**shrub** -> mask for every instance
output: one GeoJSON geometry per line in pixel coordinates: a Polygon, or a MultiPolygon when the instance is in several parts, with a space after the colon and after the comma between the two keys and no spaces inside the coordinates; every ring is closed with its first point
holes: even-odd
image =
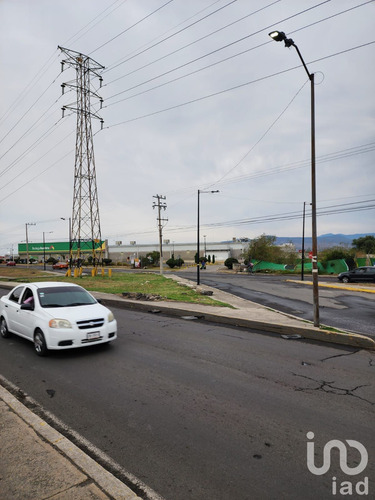
{"type": "Polygon", "coordinates": [[[170,268],[179,267],[181,267],[184,262],[182,258],[176,258],[178,259],[171,258],[167,260],[166,263],[170,268]]]}
{"type": "Polygon", "coordinates": [[[229,269],[233,269],[233,264],[238,263],[238,260],[235,258],[230,257],[225,260],[224,265],[229,269]]]}
{"type": "Polygon", "coordinates": [[[170,268],[174,268],[176,266],[176,262],[175,259],[171,258],[167,260],[166,263],[170,268]]]}

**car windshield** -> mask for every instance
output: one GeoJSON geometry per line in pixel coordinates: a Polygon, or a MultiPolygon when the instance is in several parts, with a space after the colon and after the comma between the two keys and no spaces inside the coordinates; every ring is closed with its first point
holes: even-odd
{"type": "Polygon", "coordinates": [[[39,302],[43,308],[63,307],[70,307],[95,304],[96,300],[84,289],[71,286],[64,287],[49,287],[38,289],[39,302]]]}

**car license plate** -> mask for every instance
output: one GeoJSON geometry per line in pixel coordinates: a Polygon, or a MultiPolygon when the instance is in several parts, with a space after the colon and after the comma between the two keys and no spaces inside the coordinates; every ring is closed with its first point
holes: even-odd
{"type": "Polygon", "coordinates": [[[96,339],[100,337],[100,332],[98,331],[96,332],[92,332],[87,334],[87,339],[89,340],[96,339]]]}

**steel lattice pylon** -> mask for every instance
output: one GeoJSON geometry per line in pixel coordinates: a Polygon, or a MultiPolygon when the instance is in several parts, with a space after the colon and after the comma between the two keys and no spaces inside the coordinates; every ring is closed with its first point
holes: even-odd
{"type": "Polygon", "coordinates": [[[58,47],[68,57],[61,62],[63,68],[65,63],[76,69],[76,80],[62,84],[63,94],[66,86],[76,91],[76,105],[67,105],[62,108],[63,112],[67,110],[73,110],[77,115],[76,141],[73,204],[70,235],[70,266],[74,265],[80,267],[85,254],[91,254],[93,266],[96,267],[102,263],[103,251],[103,243],[101,234],[94,151],[91,118],[99,119],[103,127],[103,119],[91,110],[91,97],[100,101],[100,108],[102,104],[102,98],[91,89],[91,78],[99,78],[101,87],[102,78],[98,73],[105,68],[89,57],[75,51],[58,47]]]}

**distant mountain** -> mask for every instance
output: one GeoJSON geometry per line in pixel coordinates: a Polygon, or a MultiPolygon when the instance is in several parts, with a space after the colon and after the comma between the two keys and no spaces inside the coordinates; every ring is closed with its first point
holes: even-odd
{"type": "MultiPolygon", "coordinates": [[[[355,239],[366,236],[366,235],[370,235],[375,237],[375,233],[365,233],[345,235],[346,234],[336,234],[328,233],[317,237],[318,249],[322,250],[323,249],[332,247],[337,246],[346,246],[351,247],[353,239],[355,239]]],[[[298,251],[302,246],[302,237],[277,237],[276,242],[277,246],[278,245],[289,243],[293,243],[298,251]]],[[[305,237],[305,249],[311,249],[312,245],[312,237],[305,237]]]]}

